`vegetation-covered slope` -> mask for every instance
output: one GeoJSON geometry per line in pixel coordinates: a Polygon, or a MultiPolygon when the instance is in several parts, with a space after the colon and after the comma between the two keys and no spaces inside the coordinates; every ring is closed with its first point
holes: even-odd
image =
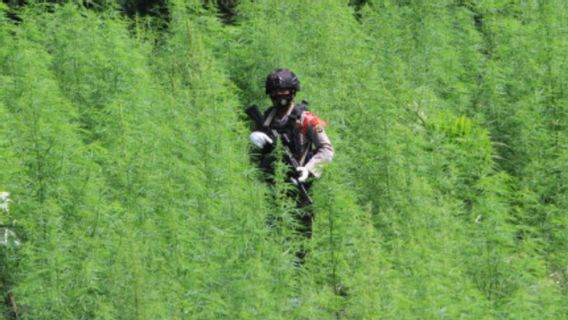
{"type": "Polygon", "coordinates": [[[145,1],[48,3],[36,2],[0,4],[0,191],[11,192],[10,211],[0,211],[0,223],[18,231],[22,246],[0,245],[0,314],[9,319],[557,319],[567,318],[568,224],[566,188],[568,84],[568,4],[564,1],[401,1],[223,1],[178,1],[150,10],[145,1]],[[263,80],[274,67],[290,67],[303,83],[298,98],[308,100],[313,111],[330,123],[328,131],[337,155],[313,189],[316,218],[312,240],[294,235],[294,204],[285,196],[288,185],[280,181],[269,189],[249,159],[248,122],[242,111],[251,103],[267,106],[263,80]],[[301,246],[308,249],[305,266],[294,266],[294,254],[301,246]],[[217,6],[233,9],[231,19],[218,19],[217,6]],[[132,8],[155,13],[149,16],[133,15],[132,8]]]}

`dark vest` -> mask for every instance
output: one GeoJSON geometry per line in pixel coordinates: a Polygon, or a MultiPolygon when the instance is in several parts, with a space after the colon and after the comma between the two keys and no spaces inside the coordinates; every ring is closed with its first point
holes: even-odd
{"type": "MultiPolygon", "coordinates": [[[[311,143],[307,144],[305,137],[302,137],[301,129],[296,124],[296,120],[299,120],[303,112],[308,110],[308,104],[305,100],[296,105],[290,114],[279,121],[276,119],[272,119],[269,125],[270,128],[277,130],[279,134],[284,135],[289,139],[287,145],[290,149],[296,159],[300,162],[308,147],[307,155],[303,164],[307,163],[311,157],[312,153],[311,147],[312,149],[311,143]]],[[[265,111],[264,116],[266,120],[273,111],[275,107],[271,107],[265,111]]]]}

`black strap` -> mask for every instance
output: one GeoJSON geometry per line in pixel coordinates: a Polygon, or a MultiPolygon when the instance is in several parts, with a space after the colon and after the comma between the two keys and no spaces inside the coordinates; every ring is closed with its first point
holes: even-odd
{"type": "Polygon", "coordinates": [[[304,100],[302,100],[299,104],[295,106],[290,115],[290,118],[294,120],[296,120],[300,119],[302,114],[304,111],[308,111],[308,102],[304,100]]]}

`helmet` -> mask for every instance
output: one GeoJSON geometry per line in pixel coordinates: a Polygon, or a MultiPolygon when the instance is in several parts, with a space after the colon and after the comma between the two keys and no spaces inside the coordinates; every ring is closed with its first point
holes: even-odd
{"type": "Polygon", "coordinates": [[[267,95],[274,91],[280,89],[288,89],[292,91],[292,94],[294,94],[298,91],[300,91],[300,83],[297,77],[294,73],[287,69],[276,69],[267,76],[265,86],[267,95]]]}

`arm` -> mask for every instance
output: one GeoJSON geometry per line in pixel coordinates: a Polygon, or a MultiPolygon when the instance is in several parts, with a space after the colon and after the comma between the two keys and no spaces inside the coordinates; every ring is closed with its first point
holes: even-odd
{"type": "Polygon", "coordinates": [[[318,178],[321,176],[323,166],[328,163],[331,162],[334,156],[334,149],[332,144],[324,129],[326,123],[315,116],[308,114],[303,116],[303,118],[307,117],[307,133],[308,139],[315,145],[315,152],[313,156],[305,166],[314,177],[318,178]]]}

